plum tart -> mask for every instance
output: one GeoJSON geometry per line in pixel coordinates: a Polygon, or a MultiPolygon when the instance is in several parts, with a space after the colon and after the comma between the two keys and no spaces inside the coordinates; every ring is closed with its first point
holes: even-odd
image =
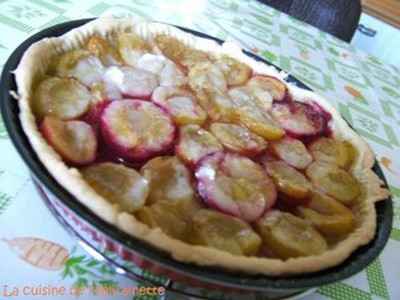
{"type": "Polygon", "coordinates": [[[375,159],[369,147],[347,124],[325,99],[314,93],[286,83],[284,74],[243,54],[238,46],[231,43],[220,45],[212,41],[196,37],[169,25],[154,23],[136,23],[129,19],[100,18],[59,37],[45,39],[34,44],[26,51],[15,73],[18,88],[17,95],[23,128],[39,158],[55,179],[81,202],[103,219],[130,234],[168,253],[177,260],[204,266],[217,266],[232,271],[276,276],[312,272],[340,264],[357,248],[369,242],[375,234],[376,221],[375,202],[386,198],[388,193],[371,169],[375,159]]]}

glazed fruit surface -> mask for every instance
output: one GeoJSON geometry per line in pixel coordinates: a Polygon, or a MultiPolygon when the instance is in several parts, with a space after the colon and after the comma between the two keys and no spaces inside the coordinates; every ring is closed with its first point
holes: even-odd
{"type": "Polygon", "coordinates": [[[320,254],[335,245],[333,239],[350,234],[356,225],[353,210],[362,192],[361,185],[350,172],[357,155],[355,148],[349,141],[339,139],[332,134],[330,114],[312,101],[299,101],[292,96],[286,83],[281,79],[256,73],[247,65],[229,56],[213,54],[191,48],[174,38],[160,34],[146,40],[133,33],[119,33],[107,40],[99,36],[90,37],[82,48],[66,52],[53,63],[45,77],[37,84],[34,95],[33,107],[42,135],[68,166],[79,168],[81,176],[93,190],[115,206],[120,211],[127,212],[151,228],[157,228],[172,238],[194,245],[215,248],[235,255],[272,257],[281,259],[320,254]]]}

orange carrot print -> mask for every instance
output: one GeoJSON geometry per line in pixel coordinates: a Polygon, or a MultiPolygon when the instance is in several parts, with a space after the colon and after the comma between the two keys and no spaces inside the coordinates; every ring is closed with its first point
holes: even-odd
{"type": "Polygon", "coordinates": [[[390,158],[383,156],[380,159],[380,163],[389,171],[394,174],[397,174],[397,172],[392,169],[392,162],[390,158]]]}
{"type": "Polygon", "coordinates": [[[257,47],[253,47],[251,48],[252,52],[257,53],[259,52],[259,49],[257,47]]]}
{"type": "Polygon", "coordinates": [[[344,87],[347,92],[355,98],[358,99],[364,99],[364,98],[361,92],[351,86],[347,85],[344,87]]]}
{"type": "Polygon", "coordinates": [[[302,50],[300,53],[301,58],[303,58],[305,60],[309,60],[310,56],[309,58],[309,52],[306,50],[302,50]]]}
{"type": "Polygon", "coordinates": [[[42,269],[55,271],[61,269],[64,265],[69,256],[69,251],[62,246],[56,243],[42,239],[38,238],[28,237],[17,237],[19,238],[7,239],[2,239],[10,248],[14,252],[19,255],[20,258],[26,262],[38,268],[42,269]]]}

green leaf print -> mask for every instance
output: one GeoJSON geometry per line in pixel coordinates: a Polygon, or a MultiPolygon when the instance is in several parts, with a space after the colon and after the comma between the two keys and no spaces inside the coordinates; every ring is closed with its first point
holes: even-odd
{"type": "Polygon", "coordinates": [[[18,19],[24,18],[29,19],[46,16],[46,14],[41,11],[42,10],[36,9],[26,5],[22,6],[18,5],[10,5],[8,11],[10,14],[18,19]]]}
{"type": "Polygon", "coordinates": [[[222,10],[229,10],[232,12],[234,12],[238,10],[238,4],[233,1],[227,0],[217,1],[219,0],[209,0],[209,1],[212,5],[213,6],[218,8],[222,10]]]}
{"type": "Polygon", "coordinates": [[[116,273],[113,269],[104,263],[96,260],[86,255],[73,255],[77,248],[73,248],[71,252],[70,258],[65,262],[64,267],[60,275],[61,275],[62,279],[70,278],[74,280],[73,286],[80,289],[87,288],[92,288],[93,292],[96,292],[96,287],[100,286],[106,288],[112,287],[114,288],[118,288],[118,284],[113,278],[116,273]]]}
{"type": "Polygon", "coordinates": [[[400,224],[400,203],[398,203],[395,201],[394,200],[393,205],[394,219],[394,223],[396,224],[400,224]]]}
{"type": "Polygon", "coordinates": [[[368,56],[367,58],[370,62],[380,65],[382,64],[376,57],[372,56],[368,56]]]}
{"type": "Polygon", "coordinates": [[[97,282],[103,287],[114,288],[118,287],[117,286],[117,282],[112,280],[101,280],[97,282]]]}
{"type": "Polygon", "coordinates": [[[366,118],[360,117],[356,120],[362,125],[364,129],[368,130],[370,132],[376,132],[379,126],[376,122],[374,122],[371,120],[366,118]]]}
{"type": "Polygon", "coordinates": [[[340,54],[336,49],[332,47],[328,47],[328,51],[335,56],[337,56],[337,58],[340,54]]]}
{"type": "Polygon", "coordinates": [[[295,66],[295,69],[300,75],[301,76],[311,81],[315,81],[316,80],[316,76],[314,72],[310,71],[308,68],[301,66],[295,66]]]}
{"type": "Polygon", "coordinates": [[[85,258],[85,256],[83,255],[81,256],[69,258],[66,262],[66,265],[70,267],[72,267],[82,262],[85,258]]]}
{"type": "Polygon", "coordinates": [[[62,272],[62,279],[64,279],[68,277],[73,277],[73,275],[70,268],[71,267],[65,266],[64,270],[62,272]]]}
{"type": "Polygon", "coordinates": [[[235,25],[239,26],[242,26],[243,25],[243,21],[239,18],[235,17],[235,19],[234,17],[232,21],[235,25]]]}
{"type": "Polygon", "coordinates": [[[0,118],[0,139],[3,139],[8,137],[8,134],[4,125],[4,123],[1,117],[0,118]]]}
{"type": "Polygon", "coordinates": [[[83,268],[78,265],[75,267],[76,274],[77,273],[79,275],[84,275],[88,273],[88,271],[84,268],[83,268]]]}
{"type": "Polygon", "coordinates": [[[299,43],[296,43],[296,47],[300,50],[298,51],[308,51],[307,47],[306,47],[303,45],[299,43]]]}
{"type": "Polygon", "coordinates": [[[105,274],[109,274],[111,275],[115,274],[115,271],[111,268],[108,266],[104,264],[102,265],[101,266],[99,270],[101,273],[107,275],[105,274]]]}
{"type": "Polygon", "coordinates": [[[81,289],[87,288],[88,286],[88,281],[87,279],[83,277],[79,277],[77,281],[75,282],[73,286],[76,288],[81,289]]]}
{"type": "Polygon", "coordinates": [[[12,197],[2,192],[0,192],[0,215],[5,211],[10,204],[12,197]]]}
{"type": "Polygon", "coordinates": [[[94,267],[99,265],[100,264],[97,260],[93,259],[90,260],[90,261],[86,263],[86,266],[90,268],[90,267],[94,267]]]}
{"type": "Polygon", "coordinates": [[[261,55],[265,58],[266,58],[267,61],[271,62],[275,62],[277,60],[277,56],[273,53],[267,50],[265,50],[261,52],[261,55]]]}
{"type": "Polygon", "coordinates": [[[272,20],[265,16],[258,15],[254,13],[251,13],[251,15],[255,17],[255,19],[262,23],[270,25],[274,25],[273,24],[272,20]]]}
{"type": "Polygon", "coordinates": [[[389,96],[397,98],[400,98],[399,92],[398,94],[395,90],[394,90],[391,88],[384,86],[383,85],[382,90],[386,92],[389,96]]]}

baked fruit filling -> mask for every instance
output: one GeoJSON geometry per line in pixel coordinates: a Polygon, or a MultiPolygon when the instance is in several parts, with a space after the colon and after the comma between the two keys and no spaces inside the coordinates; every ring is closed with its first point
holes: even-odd
{"type": "Polygon", "coordinates": [[[141,169],[142,176],[148,181],[150,188],[150,193],[148,196],[146,203],[150,205],[164,200],[169,202],[188,201],[194,199],[195,195],[195,191],[192,185],[192,176],[188,168],[175,156],[159,156],[148,161],[141,169]]]}
{"type": "Polygon", "coordinates": [[[241,154],[248,155],[256,155],[262,153],[267,147],[267,141],[261,137],[251,132],[246,128],[235,124],[221,123],[216,122],[211,124],[209,128],[211,132],[227,150],[241,154]]]}
{"type": "Polygon", "coordinates": [[[190,48],[177,39],[161,33],[145,39],[134,33],[126,32],[107,37],[94,36],[87,40],[82,48],[69,51],[59,57],[35,88],[32,106],[43,137],[68,166],[79,168],[82,177],[91,189],[111,203],[118,211],[128,213],[142,223],[171,237],[192,245],[217,249],[234,255],[278,258],[284,260],[295,257],[317,255],[335,247],[338,242],[354,231],[357,225],[355,210],[364,189],[351,171],[358,154],[352,142],[335,136],[331,127],[331,115],[314,102],[294,99],[285,82],[278,78],[255,73],[249,66],[228,55],[214,54],[190,48]]]}
{"type": "Polygon", "coordinates": [[[97,149],[97,140],[93,128],[88,124],[82,121],[76,120],[72,120],[64,121],[47,115],[43,120],[40,128],[43,135],[47,140],[49,144],[53,147],[64,160],[72,165],[84,165],[95,161],[97,149]]]}
{"type": "Polygon", "coordinates": [[[255,76],[250,79],[247,84],[249,86],[253,88],[257,88],[264,91],[269,92],[272,97],[275,101],[284,101],[286,98],[288,94],[288,90],[285,84],[280,80],[271,76],[262,76],[258,75],[260,76],[255,76]]]}
{"type": "Polygon", "coordinates": [[[270,150],[274,153],[274,155],[284,161],[288,164],[297,169],[304,169],[311,163],[313,159],[311,155],[302,141],[297,139],[292,138],[287,136],[277,141],[272,142],[270,146],[270,150]]]}
{"type": "Polygon", "coordinates": [[[237,255],[245,255],[252,256],[256,255],[261,245],[261,239],[260,237],[249,224],[240,219],[215,211],[205,209],[201,209],[193,216],[191,236],[190,241],[196,245],[203,245],[226,251],[227,252],[237,255]]]}
{"type": "Polygon", "coordinates": [[[170,114],[177,125],[182,125],[195,124],[202,125],[206,121],[207,115],[205,111],[200,107],[194,94],[187,90],[181,88],[173,87],[168,86],[168,87],[161,86],[154,90],[152,97],[152,101],[167,110],[170,114]]]}
{"type": "Polygon", "coordinates": [[[47,116],[51,116],[63,120],[74,119],[79,117],[86,113],[90,106],[92,96],[88,88],[86,87],[78,81],[72,78],[49,77],[41,82],[37,88],[35,94],[35,101],[33,109],[37,117],[41,118],[47,116]]]}
{"type": "Polygon", "coordinates": [[[276,194],[274,185],[261,166],[258,165],[248,158],[235,154],[217,152],[217,153],[207,156],[200,161],[195,172],[195,176],[197,180],[197,190],[200,196],[207,205],[223,212],[240,218],[246,221],[251,222],[257,219],[263,214],[265,210],[273,205],[276,199],[276,194]]]}
{"type": "Polygon", "coordinates": [[[113,150],[124,159],[135,161],[146,159],[166,151],[172,146],[175,136],[175,127],[169,115],[157,105],[147,101],[135,100],[125,99],[127,100],[112,101],[103,111],[101,118],[101,131],[103,139],[109,148],[113,150]]]}
{"type": "Polygon", "coordinates": [[[328,246],[324,237],[306,220],[293,215],[293,214],[276,210],[272,210],[264,215],[261,219],[256,222],[256,227],[262,239],[269,251],[273,253],[272,255],[285,259],[295,257],[320,254],[327,250],[328,246]]]}
{"type": "Polygon", "coordinates": [[[271,110],[272,115],[281,127],[285,130],[286,134],[295,138],[303,139],[319,137],[325,133],[327,126],[327,120],[323,114],[311,104],[294,101],[283,103],[275,102],[271,110]]]}
{"type": "Polygon", "coordinates": [[[311,184],[304,174],[287,164],[283,161],[273,161],[265,163],[265,167],[267,172],[273,180],[279,192],[293,199],[304,199],[308,197],[312,189],[312,185],[311,184]]]}
{"type": "Polygon", "coordinates": [[[192,166],[196,165],[199,161],[202,158],[209,154],[211,154],[224,149],[223,147],[216,137],[209,132],[198,125],[193,124],[180,127],[179,135],[175,150],[177,156],[183,161],[192,166]]]}
{"type": "Polygon", "coordinates": [[[135,170],[122,165],[108,162],[98,163],[81,169],[82,176],[95,191],[113,203],[119,206],[124,210],[130,212],[136,211],[144,205],[149,193],[149,186],[148,181],[144,178],[135,170]]]}

